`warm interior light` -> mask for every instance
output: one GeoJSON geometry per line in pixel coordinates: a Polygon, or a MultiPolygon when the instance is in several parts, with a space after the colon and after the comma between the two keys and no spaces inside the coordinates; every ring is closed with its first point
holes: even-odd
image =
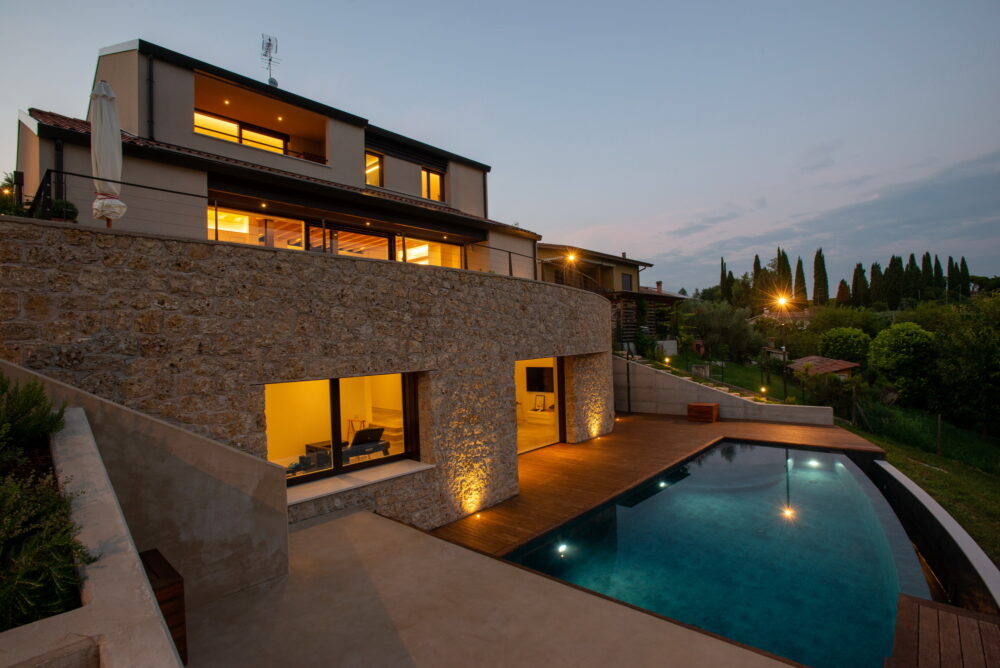
{"type": "Polygon", "coordinates": [[[376,171],[380,168],[378,161],[364,171],[367,175],[376,171]]]}
{"type": "Polygon", "coordinates": [[[282,116],[278,116],[277,119],[279,121],[283,121],[283,117],[282,116]]]}
{"type": "MultiPolygon", "coordinates": [[[[221,232],[230,232],[240,234],[249,234],[249,228],[250,216],[237,213],[219,210],[218,213],[218,230],[221,232]]],[[[215,228],[216,217],[214,209],[208,209],[208,226],[210,230],[215,228]]]]}
{"type": "Polygon", "coordinates": [[[480,518],[481,518],[481,516],[478,512],[475,516],[477,519],[480,518]]]}
{"type": "Polygon", "coordinates": [[[260,204],[261,208],[267,208],[267,204],[263,202],[260,204]]]}
{"type": "Polygon", "coordinates": [[[226,99],[225,98],[224,103],[225,105],[229,105],[230,104],[230,100],[226,99]]]}
{"type": "Polygon", "coordinates": [[[782,511],[782,515],[787,519],[793,519],[795,515],[795,512],[793,508],[787,505],[782,511]]]}
{"type": "Polygon", "coordinates": [[[370,221],[366,221],[365,224],[366,226],[370,226],[371,225],[370,221]]]}

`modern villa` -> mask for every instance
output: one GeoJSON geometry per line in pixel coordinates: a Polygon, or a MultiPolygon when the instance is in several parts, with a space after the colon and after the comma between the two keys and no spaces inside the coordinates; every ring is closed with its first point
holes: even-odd
{"type": "Polygon", "coordinates": [[[374,125],[363,117],[138,39],[100,50],[93,79],[114,89],[121,128],[123,218],[92,220],[91,122],[32,107],[18,117],[17,195],[30,203],[27,216],[0,216],[0,373],[18,382],[40,382],[51,399],[67,406],[65,427],[52,438],[52,466],[72,501],[81,540],[97,559],[82,570],[81,607],[0,633],[0,666],[534,665],[817,666],[914,664],[932,636],[941,658],[956,639],[980,638],[964,665],[1000,660],[1000,629],[995,620],[1000,571],[944,510],[886,461],[882,449],[835,424],[831,407],[771,403],[614,354],[613,345],[656,330],[656,307],[672,308],[688,297],[639,283],[650,262],[541,240],[541,235],[489,216],[488,165],[374,125]]]}

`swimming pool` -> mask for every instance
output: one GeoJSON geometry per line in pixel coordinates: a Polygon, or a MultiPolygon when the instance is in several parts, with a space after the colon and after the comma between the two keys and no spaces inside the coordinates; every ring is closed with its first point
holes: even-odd
{"type": "Polygon", "coordinates": [[[863,473],[844,454],[724,441],[683,465],[641,485],[507,555],[507,559],[602,594],[817,668],[880,666],[891,653],[897,596],[900,592],[929,599],[929,589],[909,540],[885,499],[863,473]]]}

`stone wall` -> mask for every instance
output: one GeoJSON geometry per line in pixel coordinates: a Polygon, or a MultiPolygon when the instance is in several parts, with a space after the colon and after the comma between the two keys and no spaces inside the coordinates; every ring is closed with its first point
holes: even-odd
{"type": "MultiPolygon", "coordinates": [[[[116,402],[179,424],[260,457],[265,457],[264,383],[400,372],[419,372],[421,460],[436,465],[432,474],[385,482],[380,512],[425,527],[436,526],[513,495],[517,489],[514,360],[570,355],[566,393],[572,399],[566,435],[574,441],[611,431],[613,417],[610,375],[610,306],[603,297],[563,286],[467,271],[154,236],[0,217],[0,356],[116,402]],[[418,495],[391,493],[401,485],[422,488],[418,495]]],[[[356,495],[360,504],[375,503],[379,488],[356,495]]]]}

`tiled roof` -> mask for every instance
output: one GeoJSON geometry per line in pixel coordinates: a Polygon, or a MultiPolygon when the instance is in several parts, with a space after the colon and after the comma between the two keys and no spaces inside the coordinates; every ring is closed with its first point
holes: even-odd
{"type": "MultiPolygon", "coordinates": [[[[522,228],[466,213],[455,208],[378,189],[367,187],[363,188],[321,179],[186,147],[141,137],[122,131],[122,143],[162,151],[182,154],[262,172],[266,172],[316,184],[333,189],[358,193],[380,199],[399,202],[429,210],[437,211],[532,235],[541,238],[538,234],[522,228]]],[[[90,135],[90,125],[88,121],[34,108],[29,108],[29,115],[43,125],[86,135],[90,135]]]]}
{"type": "Polygon", "coordinates": [[[831,373],[837,373],[856,368],[860,368],[860,364],[843,360],[833,359],[814,355],[796,359],[788,365],[794,371],[799,371],[804,369],[809,364],[808,375],[817,375],[831,373]]]}
{"type": "Polygon", "coordinates": [[[639,288],[639,292],[645,295],[657,295],[682,300],[690,299],[690,297],[666,290],[659,290],[653,287],[641,286],[639,288]]]}

